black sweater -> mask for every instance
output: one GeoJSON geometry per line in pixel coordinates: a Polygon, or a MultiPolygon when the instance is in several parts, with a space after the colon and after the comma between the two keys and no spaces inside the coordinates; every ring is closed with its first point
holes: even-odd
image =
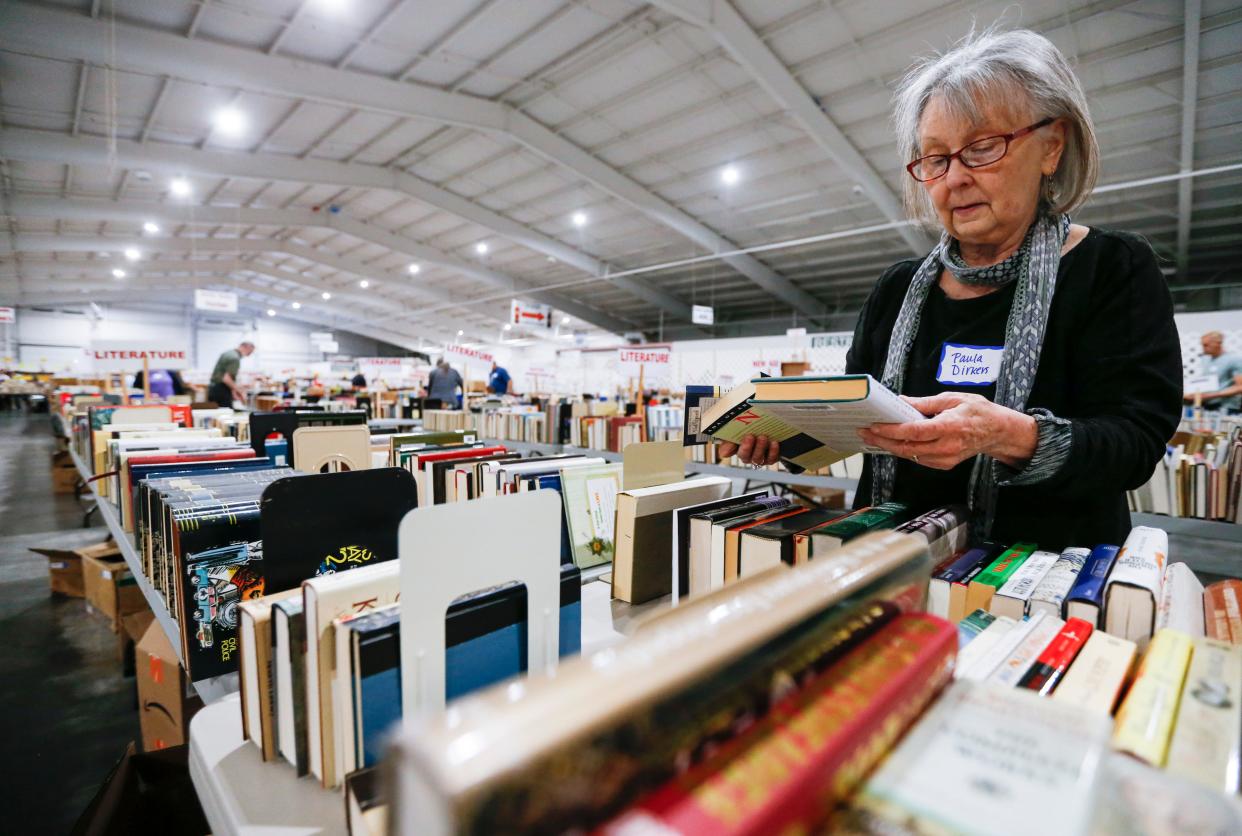
{"type": "MultiPolygon", "coordinates": [[[[1073,443],[1069,459],[1055,476],[1036,485],[1000,487],[992,538],[1001,542],[1033,541],[1048,550],[1122,542],[1131,527],[1124,491],[1146,483],[1177,427],[1182,407],[1182,371],[1180,345],[1167,286],[1151,247],[1140,236],[1092,228],[1084,239],[1061,259],[1037,375],[1026,409],[1041,408],[1072,421],[1073,443]]],[[[958,387],[936,383],[933,363],[919,362],[920,345],[926,354],[929,333],[957,342],[996,339],[1003,344],[1003,319],[1008,313],[1011,288],[977,299],[957,301],[930,297],[909,359],[903,394],[926,395],[948,390],[972,391],[991,398],[995,388],[958,387]],[[916,365],[924,371],[911,380],[916,365]]],[[[862,309],[845,370],[881,378],[892,328],[919,260],[896,263],[882,276],[862,309]]],[[[899,461],[894,500],[910,502],[918,513],[952,502],[964,502],[971,460],[946,473],[899,461]]],[[[871,504],[871,463],[868,455],[854,506],[871,504]]]]}

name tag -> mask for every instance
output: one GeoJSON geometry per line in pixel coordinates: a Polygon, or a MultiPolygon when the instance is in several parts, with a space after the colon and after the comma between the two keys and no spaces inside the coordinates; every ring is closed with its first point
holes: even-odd
{"type": "Polygon", "coordinates": [[[995,383],[998,378],[1004,351],[1004,346],[979,346],[949,343],[944,343],[936,378],[938,382],[945,384],[972,386],[986,386],[995,383]]]}

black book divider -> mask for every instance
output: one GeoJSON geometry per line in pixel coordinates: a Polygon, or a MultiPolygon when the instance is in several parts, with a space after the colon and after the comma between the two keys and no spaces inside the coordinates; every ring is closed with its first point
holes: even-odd
{"type": "Polygon", "coordinates": [[[366,424],[368,414],[364,411],[332,412],[310,411],[280,411],[278,412],[257,412],[250,415],[249,421],[250,443],[258,456],[267,456],[265,446],[268,438],[274,436],[284,438],[288,443],[286,463],[290,466],[295,466],[292,441],[294,431],[300,427],[366,424]]]}

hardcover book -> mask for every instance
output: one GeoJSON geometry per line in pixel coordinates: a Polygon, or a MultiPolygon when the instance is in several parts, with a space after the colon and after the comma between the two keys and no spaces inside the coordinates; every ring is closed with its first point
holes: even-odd
{"type": "Polygon", "coordinates": [[[617,496],[621,489],[622,466],[619,462],[602,465],[564,469],[560,473],[564,511],[574,563],[581,569],[612,562],[615,552],[615,535],[617,496]]]}
{"type": "Polygon", "coordinates": [[[1116,562],[1105,586],[1104,605],[1104,628],[1106,632],[1135,641],[1141,653],[1145,649],[1155,629],[1156,609],[1161,596],[1161,585],[1168,552],[1168,534],[1161,529],[1140,526],[1132,529],[1117,557],[1116,562]]]}
{"type": "Polygon", "coordinates": [[[305,660],[306,633],[304,608],[301,594],[275,602],[273,606],[273,655],[275,662],[275,690],[274,701],[276,708],[277,747],[281,757],[294,766],[298,777],[308,774],[305,660]]]}
{"type": "Polygon", "coordinates": [[[1242,649],[1229,643],[1199,637],[1194,639],[1194,647],[1169,748],[1166,767],[1168,771],[1198,782],[1211,789],[1235,796],[1239,790],[1239,776],[1242,771],[1242,649]]]}
{"type": "Polygon", "coordinates": [[[833,509],[813,509],[806,512],[764,523],[745,530],[741,533],[739,571],[739,576],[751,575],[782,562],[791,565],[797,563],[795,540],[796,534],[816,528],[843,516],[844,512],[833,509]]]}
{"type": "MultiPolygon", "coordinates": [[[[968,576],[975,569],[982,570],[995,559],[996,553],[991,548],[979,547],[960,551],[953,561],[939,571],[934,573],[929,583],[928,602],[928,612],[952,620],[960,621],[960,616],[957,620],[950,617],[951,595],[954,586],[968,576]]],[[[964,595],[965,587],[963,584],[961,606],[965,604],[964,595]]]]}
{"type": "Polygon", "coordinates": [[[1077,618],[1069,618],[1057,634],[1039,655],[1033,665],[1017,683],[1017,688],[1033,690],[1044,696],[1053,693],[1094,630],[1089,623],[1077,618]]]}
{"type": "Polygon", "coordinates": [[[1185,563],[1168,563],[1165,569],[1156,616],[1155,629],[1171,628],[1187,634],[1193,638],[1203,636],[1205,632],[1204,617],[1204,586],[1185,563]]]}
{"type": "Polygon", "coordinates": [[[1090,636],[1052,696],[1056,700],[1111,715],[1129,677],[1138,650],[1134,643],[1096,630],[1090,636]]]}
{"type": "Polygon", "coordinates": [[[1036,549],[1036,545],[1032,543],[1018,543],[1006,550],[985,569],[972,579],[967,587],[965,610],[969,612],[978,609],[990,610],[991,601],[997,590],[1007,582],[1036,549]]]}
{"type": "Polygon", "coordinates": [[[1099,617],[1103,604],[1105,583],[1115,562],[1120,547],[1102,544],[1094,547],[1065,600],[1065,618],[1079,618],[1094,626],[1099,626],[1099,617]]]}
{"type": "Polygon", "coordinates": [[[1016,620],[1022,619],[1027,613],[1029,600],[1037,587],[1058,561],[1060,556],[1054,552],[1036,550],[1013,572],[1005,583],[998,588],[991,602],[990,611],[999,616],[1007,616],[1016,620]]]}
{"type": "Polygon", "coordinates": [[[1037,622],[1021,640],[1006,659],[988,676],[988,681],[1004,687],[1015,687],[1031,668],[1052,640],[1058,635],[1064,624],[1063,619],[1041,612],[1029,617],[1032,622],[1037,622]]]}
{"type": "Polygon", "coordinates": [[[272,613],[273,604],[300,594],[300,590],[289,590],[242,603],[239,607],[240,619],[239,642],[239,673],[243,726],[243,737],[252,741],[260,749],[264,762],[277,758],[277,740],[274,704],[272,613]]]}
{"type": "Polygon", "coordinates": [[[1235,644],[1242,643],[1242,580],[1232,578],[1208,585],[1204,591],[1204,607],[1205,633],[1207,637],[1230,642],[1235,644]]]}
{"type": "Polygon", "coordinates": [[[671,580],[674,593],[674,603],[679,598],[691,595],[691,562],[697,559],[700,564],[696,571],[706,577],[708,554],[710,547],[710,523],[707,516],[713,512],[740,506],[763,498],[772,499],[771,490],[766,488],[734,496],[675,509],[673,515],[673,562],[671,580]]]}
{"type": "Polygon", "coordinates": [[[1092,552],[1087,548],[1070,547],[1062,551],[1059,558],[1034,590],[1030,598],[1029,609],[1030,613],[1043,612],[1061,619],[1064,615],[1064,602],[1092,552]]]}
{"type": "Polygon", "coordinates": [[[854,538],[876,530],[892,528],[901,523],[909,514],[908,506],[901,503],[890,502],[857,510],[843,517],[811,531],[810,536],[810,558],[814,559],[835,549],[854,538]]]}

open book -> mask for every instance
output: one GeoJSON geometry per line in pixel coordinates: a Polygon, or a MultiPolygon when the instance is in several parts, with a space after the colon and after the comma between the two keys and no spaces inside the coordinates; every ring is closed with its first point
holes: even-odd
{"type": "Polygon", "coordinates": [[[736,387],[702,413],[702,432],[716,439],[738,443],[747,435],[763,435],[780,443],[782,461],[799,469],[818,469],[860,452],[882,453],[887,451],[865,445],[857,434],[857,430],[875,423],[903,423],[927,419],[922,414],[868,374],[806,377],[762,377],[736,387]]]}

